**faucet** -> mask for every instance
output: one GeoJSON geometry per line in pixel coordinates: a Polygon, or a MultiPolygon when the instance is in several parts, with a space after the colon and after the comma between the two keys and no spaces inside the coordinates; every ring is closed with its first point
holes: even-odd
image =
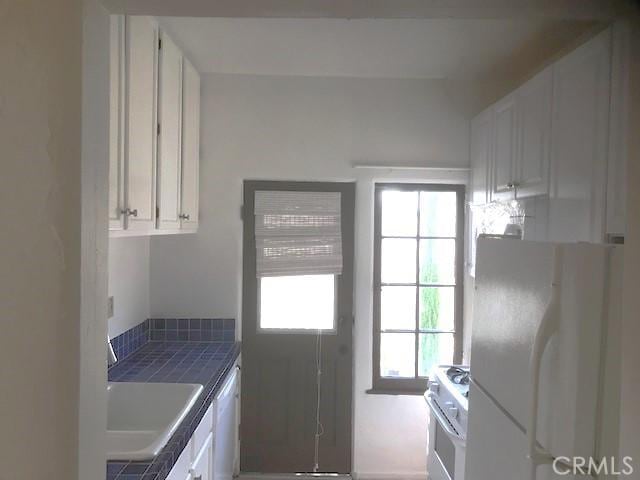
{"type": "Polygon", "coordinates": [[[107,364],[108,367],[111,366],[117,362],[118,360],[113,349],[109,335],[107,333],[107,349],[108,353],[107,364]]]}

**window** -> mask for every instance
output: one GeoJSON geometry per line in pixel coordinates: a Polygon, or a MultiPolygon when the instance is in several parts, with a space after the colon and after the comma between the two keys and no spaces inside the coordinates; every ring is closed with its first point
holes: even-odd
{"type": "Polygon", "coordinates": [[[341,193],[335,192],[256,190],[254,197],[256,264],[256,274],[258,278],[259,318],[259,331],[285,331],[335,330],[336,304],[336,277],[342,273],[341,193]]]}
{"type": "Polygon", "coordinates": [[[374,306],[373,391],[424,392],[429,371],[436,365],[461,361],[463,227],[464,186],[428,185],[377,184],[375,191],[374,274],[374,306]]]}
{"type": "Polygon", "coordinates": [[[296,330],[335,330],[335,275],[301,275],[299,276],[288,276],[264,277],[260,279],[259,329],[264,330],[275,330],[279,329],[296,330]]]}

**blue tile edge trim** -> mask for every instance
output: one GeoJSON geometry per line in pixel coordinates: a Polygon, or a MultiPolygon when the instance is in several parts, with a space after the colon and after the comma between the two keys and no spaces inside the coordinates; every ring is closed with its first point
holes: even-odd
{"type": "Polygon", "coordinates": [[[208,342],[212,341],[219,342],[231,342],[235,341],[235,319],[205,319],[183,318],[179,319],[174,318],[170,319],[149,319],[150,341],[183,341],[208,342]]]}
{"type": "Polygon", "coordinates": [[[150,320],[146,320],[117,336],[111,339],[112,346],[116,355],[118,361],[125,359],[134,353],[148,342],[150,338],[150,320]]]}

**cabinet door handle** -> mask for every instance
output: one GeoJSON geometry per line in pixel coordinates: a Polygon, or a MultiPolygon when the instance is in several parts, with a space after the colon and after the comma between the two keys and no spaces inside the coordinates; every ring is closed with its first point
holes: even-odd
{"type": "MultiPolygon", "coordinates": [[[[179,218],[183,220],[188,220],[190,219],[190,215],[188,214],[181,214],[180,213],[179,218]]],[[[198,479],[193,479],[196,480],[198,479]]]]}
{"type": "Polygon", "coordinates": [[[126,216],[131,216],[136,217],[138,216],[138,212],[137,209],[133,209],[127,208],[122,210],[121,209],[121,214],[125,215],[126,216]]]}

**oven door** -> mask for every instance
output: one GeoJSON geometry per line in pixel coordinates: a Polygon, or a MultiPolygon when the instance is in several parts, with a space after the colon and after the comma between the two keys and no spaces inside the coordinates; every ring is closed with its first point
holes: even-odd
{"type": "Polygon", "coordinates": [[[430,417],[428,441],[428,447],[427,470],[429,480],[464,480],[464,463],[465,441],[464,437],[450,424],[442,410],[435,399],[427,393],[426,400],[430,410],[430,417]]]}

